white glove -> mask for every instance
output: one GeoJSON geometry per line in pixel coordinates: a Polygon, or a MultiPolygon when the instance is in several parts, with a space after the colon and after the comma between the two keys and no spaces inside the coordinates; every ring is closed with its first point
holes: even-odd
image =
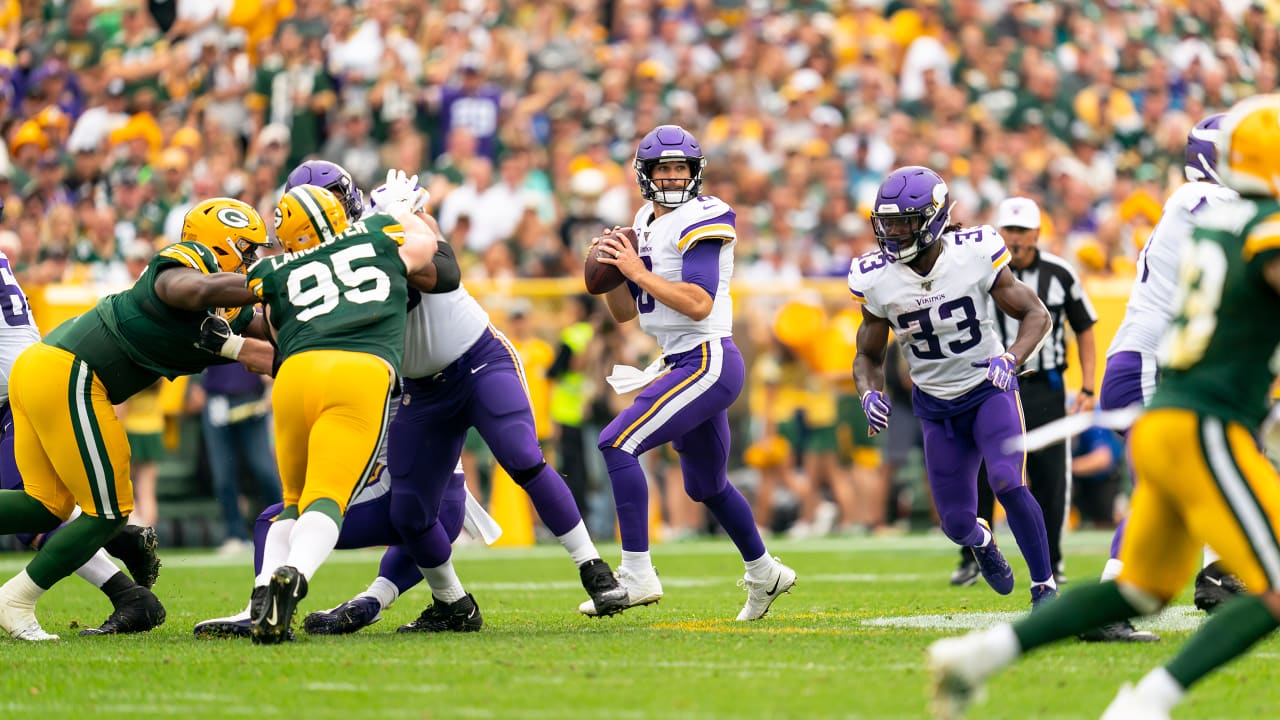
{"type": "Polygon", "coordinates": [[[393,169],[388,171],[385,184],[374,190],[371,194],[372,200],[379,211],[395,215],[407,212],[415,212],[425,206],[430,194],[418,185],[418,175],[407,176],[402,170],[393,169]]]}

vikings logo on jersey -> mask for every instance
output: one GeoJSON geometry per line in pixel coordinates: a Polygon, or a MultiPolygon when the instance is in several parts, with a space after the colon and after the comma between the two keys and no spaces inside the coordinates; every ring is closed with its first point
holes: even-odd
{"type": "Polygon", "coordinates": [[[887,318],[903,347],[913,381],[926,393],[944,400],[956,398],[986,380],[986,370],[971,364],[1000,354],[1005,351],[994,330],[987,297],[999,273],[1012,258],[998,233],[990,225],[963,229],[941,235],[942,251],[930,273],[922,276],[883,251],[874,251],[853,260],[849,275],[849,285],[853,298],[874,316],[887,318]]]}

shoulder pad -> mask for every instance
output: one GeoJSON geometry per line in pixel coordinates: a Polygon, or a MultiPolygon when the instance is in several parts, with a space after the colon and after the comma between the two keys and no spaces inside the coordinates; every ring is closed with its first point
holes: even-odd
{"type": "Polygon", "coordinates": [[[704,196],[692,199],[680,209],[687,215],[680,220],[684,223],[676,248],[682,252],[703,239],[722,239],[731,241],[736,239],[736,213],[727,203],[715,197],[704,196]]]}

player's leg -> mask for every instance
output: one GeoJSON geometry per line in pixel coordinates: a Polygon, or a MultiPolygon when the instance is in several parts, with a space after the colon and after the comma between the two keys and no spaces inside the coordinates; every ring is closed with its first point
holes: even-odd
{"type": "Polygon", "coordinates": [[[1159,611],[1180,590],[1194,570],[1200,545],[1188,523],[1196,501],[1202,500],[1212,482],[1208,465],[1198,446],[1196,416],[1188,411],[1168,410],[1147,414],[1134,429],[1135,470],[1141,479],[1135,494],[1122,556],[1126,564],[1119,580],[1074,588],[1016,624],[1000,626],[937,642],[929,649],[929,662],[935,678],[935,710],[957,718],[987,677],[1015,661],[1021,654],[1100,626],[1159,611]]]}
{"type": "Polygon", "coordinates": [[[1012,570],[1000,551],[989,526],[977,517],[977,477],[980,455],[972,437],[973,410],[953,418],[943,420],[921,419],[926,473],[943,533],[956,544],[970,549],[979,565],[980,572],[991,587],[1001,594],[1008,594],[1013,588],[1012,570]]]}
{"type": "MultiPolygon", "coordinates": [[[[78,501],[84,512],[51,538],[24,571],[0,588],[0,627],[28,639],[48,639],[34,619],[34,603],[45,590],[86,563],[123,526],[132,507],[128,442],[102,385],[85,364],[66,352],[39,343],[22,354],[14,365],[10,390],[14,413],[15,454],[18,466],[24,469],[27,500],[7,491],[9,503],[0,501],[0,529],[12,532],[48,531],[70,515],[78,501]],[[32,498],[42,507],[36,511],[32,498]]],[[[163,608],[154,612],[155,626],[163,621],[163,608]]]]}
{"type": "Polygon", "coordinates": [[[544,525],[561,543],[578,569],[583,586],[590,596],[598,615],[610,615],[625,608],[626,594],[599,553],[591,539],[571,491],[559,473],[546,462],[539,444],[522,367],[516,354],[501,335],[490,331],[492,335],[476,344],[486,343],[489,347],[471,361],[473,367],[483,367],[464,379],[472,385],[471,400],[468,404],[468,421],[479,433],[493,453],[495,460],[529,496],[544,525]]]}
{"type": "Polygon", "coordinates": [[[1024,428],[1017,392],[1006,392],[991,396],[978,408],[973,425],[973,436],[985,463],[989,485],[1006,511],[1009,525],[1030,571],[1032,603],[1037,604],[1057,595],[1046,535],[1045,517],[1027,485],[1026,456],[1022,451],[1008,451],[1005,446],[1008,441],[1023,434],[1024,428]]]}

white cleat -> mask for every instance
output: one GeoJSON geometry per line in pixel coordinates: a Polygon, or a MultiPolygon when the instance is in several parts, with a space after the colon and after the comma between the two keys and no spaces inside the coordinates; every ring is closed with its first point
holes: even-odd
{"type": "MultiPolygon", "coordinates": [[[[616,575],[620,585],[627,589],[628,596],[625,608],[641,606],[657,603],[663,596],[663,590],[655,569],[646,574],[637,575],[624,568],[619,568],[616,575]]],[[[590,616],[597,616],[594,600],[588,599],[580,604],[579,609],[580,613],[590,616]]]]}
{"type": "Polygon", "coordinates": [[[48,633],[42,629],[34,613],[34,604],[28,605],[9,598],[0,600],[0,627],[13,637],[20,640],[29,641],[50,641],[59,639],[58,635],[48,633]]]}
{"type": "Polygon", "coordinates": [[[935,641],[927,650],[927,665],[932,678],[930,710],[937,720],[960,720],[971,703],[983,700],[985,696],[984,681],[990,673],[989,662],[985,662],[979,633],[971,633],[965,636],[935,641]]]}
{"type": "Polygon", "coordinates": [[[1169,714],[1144,698],[1131,684],[1125,683],[1120,689],[1117,695],[1103,713],[1100,720],[1169,720],[1169,714]]]}
{"type": "Polygon", "coordinates": [[[772,570],[768,579],[762,582],[753,581],[748,575],[738,582],[739,587],[745,587],[748,592],[747,602],[736,617],[736,621],[753,621],[764,617],[775,600],[784,593],[788,593],[796,583],[797,575],[795,571],[782,563],[775,557],[772,570]]]}

